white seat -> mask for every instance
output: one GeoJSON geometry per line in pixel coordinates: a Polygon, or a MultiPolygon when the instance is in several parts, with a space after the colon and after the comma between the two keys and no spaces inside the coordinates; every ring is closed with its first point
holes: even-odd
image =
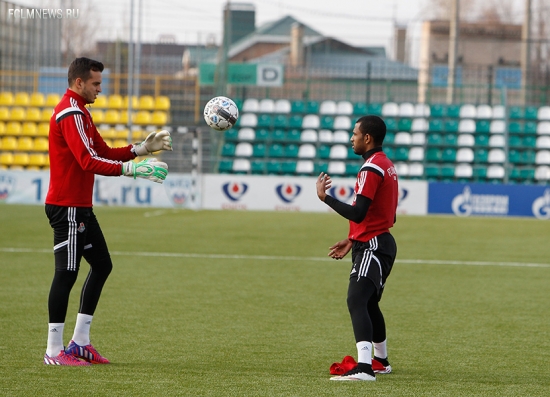
{"type": "Polygon", "coordinates": [[[417,117],[425,118],[430,117],[430,109],[429,105],[423,103],[419,103],[415,105],[414,116],[417,117]]]}
{"type": "Polygon", "coordinates": [[[312,129],[304,129],[301,133],[300,137],[300,141],[303,142],[317,142],[318,138],[317,131],[316,131],[312,129]]]}
{"type": "Polygon", "coordinates": [[[426,140],[426,134],[423,132],[415,132],[411,134],[411,144],[414,145],[424,145],[426,140]]]}
{"type": "Polygon", "coordinates": [[[350,142],[350,135],[347,131],[343,130],[335,130],[333,134],[333,142],[336,143],[340,143],[349,144],[350,142]]]}
{"type": "Polygon", "coordinates": [[[548,121],[542,121],[537,124],[537,134],[542,135],[550,135],[550,122],[548,121]]]}
{"type": "Polygon", "coordinates": [[[544,165],[540,165],[542,166],[537,166],[535,170],[535,179],[539,181],[544,180],[549,180],[550,178],[550,166],[544,165]]]}
{"type": "Polygon", "coordinates": [[[396,172],[397,170],[397,175],[401,177],[409,176],[410,171],[408,163],[400,162],[395,164],[396,172]]]}
{"type": "Polygon", "coordinates": [[[300,145],[298,153],[298,158],[314,158],[316,155],[316,149],[314,145],[312,144],[307,143],[305,144],[300,145]]]}
{"type": "Polygon", "coordinates": [[[476,129],[476,124],[474,120],[472,119],[464,119],[459,121],[458,130],[459,133],[475,133],[476,129]]]}
{"type": "Polygon", "coordinates": [[[408,175],[411,177],[422,177],[424,173],[424,169],[423,164],[419,163],[410,163],[409,166],[409,171],[408,175]]]}
{"type": "Polygon", "coordinates": [[[319,142],[328,143],[332,143],[333,141],[333,134],[331,130],[323,129],[321,130],[319,130],[318,136],[318,140],[319,142]]]}
{"type": "Polygon", "coordinates": [[[353,106],[351,102],[347,101],[340,101],[337,103],[337,107],[336,114],[341,115],[351,115],[353,112],[353,106]]]}
{"type": "Polygon", "coordinates": [[[381,109],[382,116],[398,116],[399,106],[397,103],[393,102],[387,102],[382,105],[382,111],[381,109]]]}
{"type": "Polygon", "coordinates": [[[275,110],[275,103],[273,99],[267,98],[265,98],[259,101],[259,112],[268,113],[273,113],[275,110]]]}
{"type": "Polygon", "coordinates": [[[537,137],[536,142],[536,148],[539,149],[550,149],[550,136],[542,135],[544,136],[541,136],[537,137]]]}
{"type": "Polygon", "coordinates": [[[462,105],[459,112],[459,116],[461,119],[476,118],[477,114],[476,110],[476,106],[472,104],[466,104],[462,105]]]}
{"type": "Polygon", "coordinates": [[[321,103],[319,109],[319,114],[326,115],[332,115],[336,114],[336,102],[331,100],[326,100],[322,102],[321,103]]]}
{"type": "Polygon", "coordinates": [[[246,128],[241,128],[238,132],[238,139],[241,140],[254,140],[255,138],[255,130],[249,127],[244,127],[246,128]]]}
{"type": "Polygon", "coordinates": [[[333,128],[336,130],[339,129],[350,130],[351,128],[351,121],[350,117],[346,116],[336,116],[334,120],[333,128]]]}
{"type": "Polygon", "coordinates": [[[241,115],[240,120],[240,126],[245,127],[256,127],[257,125],[257,118],[256,114],[250,113],[246,113],[241,115]]]}
{"type": "Polygon", "coordinates": [[[280,99],[275,102],[275,113],[286,114],[290,113],[291,111],[291,104],[289,100],[287,99],[280,99]]]}
{"type": "Polygon", "coordinates": [[[429,128],[429,124],[427,119],[422,118],[414,118],[412,122],[411,127],[411,131],[413,132],[418,131],[427,132],[429,128]]]}
{"type": "Polygon", "coordinates": [[[492,111],[493,115],[493,119],[504,119],[505,117],[505,107],[502,105],[494,105],[492,111]]]}
{"type": "Polygon", "coordinates": [[[537,119],[540,120],[550,120],[550,106],[542,106],[538,109],[537,114],[537,119]]]}
{"type": "Polygon", "coordinates": [[[504,178],[505,174],[505,170],[503,166],[497,165],[490,165],[487,169],[487,178],[492,179],[500,179],[504,178]]]}
{"type": "Polygon", "coordinates": [[[299,160],[296,165],[296,173],[301,174],[299,173],[306,174],[310,174],[314,172],[314,165],[313,161],[307,160],[299,160]]]}
{"type": "Polygon", "coordinates": [[[488,145],[489,143],[489,147],[504,147],[505,145],[505,140],[504,135],[498,134],[492,134],[491,136],[490,134],[488,145]]]}
{"type": "Polygon", "coordinates": [[[474,152],[471,148],[465,147],[458,149],[456,156],[456,162],[459,163],[470,163],[474,161],[474,152]]]}
{"type": "Polygon", "coordinates": [[[341,161],[330,161],[328,165],[328,171],[327,171],[329,175],[338,175],[345,174],[346,170],[345,162],[341,161]]]}
{"type": "Polygon", "coordinates": [[[473,174],[473,169],[471,165],[469,164],[458,164],[455,168],[455,177],[460,178],[471,178],[473,174]]]}
{"type": "Polygon", "coordinates": [[[550,165],[550,151],[548,150],[541,150],[536,153],[535,162],[535,164],[539,165],[543,164],[548,165],[550,165]]]}
{"type": "Polygon", "coordinates": [[[348,150],[346,146],[337,144],[331,147],[330,150],[329,154],[329,158],[334,159],[346,159],[348,155],[348,150]]]}
{"type": "Polygon", "coordinates": [[[476,111],[476,117],[479,119],[492,119],[493,117],[493,110],[491,106],[490,105],[482,104],[483,105],[478,105],[476,111]]]}
{"type": "Polygon", "coordinates": [[[258,99],[254,98],[248,98],[244,100],[242,107],[242,112],[250,112],[254,113],[258,112],[259,108],[259,103],[258,99]]]}
{"type": "Polygon", "coordinates": [[[240,142],[236,145],[235,152],[235,156],[238,157],[248,157],[252,156],[253,152],[253,147],[251,143],[245,142],[240,142]]]}
{"type": "Polygon", "coordinates": [[[492,120],[490,124],[490,133],[493,133],[502,134],[505,132],[506,126],[505,122],[502,120],[492,120]]]}
{"type": "Polygon", "coordinates": [[[424,159],[424,148],[422,147],[412,147],[409,151],[409,155],[408,160],[411,161],[423,161],[424,159]]]}
{"type": "Polygon", "coordinates": [[[399,105],[398,116],[403,117],[407,117],[411,118],[414,117],[415,109],[414,110],[414,105],[412,103],[404,102],[406,103],[402,103],[399,105]]]}
{"type": "Polygon", "coordinates": [[[399,132],[395,134],[394,143],[396,145],[410,145],[411,143],[411,136],[409,133],[405,132],[399,132]]]}
{"type": "Polygon", "coordinates": [[[460,134],[458,137],[457,141],[457,145],[460,147],[468,146],[469,147],[475,146],[475,139],[473,135],[469,134],[460,134]]]}
{"type": "Polygon", "coordinates": [[[233,171],[238,172],[249,172],[251,167],[250,165],[250,161],[247,159],[235,159],[233,163],[233,168],[232,166],[233,171]]]}
{"type": "Polygon", "coordinates": [[[497,148],[489,150],[488,155],[488,162],[491,163],[504,163],[505,161],[505,154],[503,149],[500,149],[497,148]]]}
{"type": "Polygon", "coordinates": [[[320,120],[318,115],[312,114],[308,114],[303,118],[302,123],[302,128],[305,129],[318,129],[320,125],[320,120]]]}

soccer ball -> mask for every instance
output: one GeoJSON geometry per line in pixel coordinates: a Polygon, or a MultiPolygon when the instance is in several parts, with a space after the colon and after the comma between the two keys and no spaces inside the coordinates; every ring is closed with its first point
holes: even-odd
{"type": "Polygon", "coordinates": [[[206,105],[204,109],[204,118],[207,124],[212,128],[218,131],[224,131],[234,126],[239,116],[239,112],[237,106],[230,98],[219,96],[211,99],[206,105]]]}

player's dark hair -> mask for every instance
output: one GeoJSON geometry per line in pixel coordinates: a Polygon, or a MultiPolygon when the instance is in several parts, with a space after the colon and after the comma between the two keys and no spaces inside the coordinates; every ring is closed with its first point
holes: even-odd
{"type": "Polygon", "coordinates": [[[383,143],[386,133],[386,124],[380,117],[372,115],[368,115],[359,118],[356,123],[359,123],[358,129],[363,135],[368,134],[372,137],[376,145],[381,146],[383,143]]]}
{"type": "Polygon", "coordinates": [[[90,59],[85,57],[77,58],[70,64],[68,71],[68,83],[70,87],[78,77],[85,82],[91,77],[91,71],[97,71],[101,72],[104,70],[104,66],[101,62],[90,59]]]}

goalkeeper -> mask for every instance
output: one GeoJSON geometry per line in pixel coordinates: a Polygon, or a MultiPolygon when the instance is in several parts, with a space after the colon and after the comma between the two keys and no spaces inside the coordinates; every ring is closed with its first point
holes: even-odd
{"type": "Polygon", "coordinates": [[[104,285],[112,269],[112,264],[108,248],[92,207],[92,198],[95,175],[138,177],[162,184],[168,173],[166,164],[153,158],[136,163],[132,161],[136,157],[163,150],[172,150],[172,141],[168,131],[153,132],[141,143],[118,148],[109,147],[98,132],[85,105],[93,103],[101,90],[103,63],[86,58],[76,58],[69,67],[68,74],[69,87],[54,111],[50,121],[49,142],[50,170],[50,182],[45,204],[45,211],[53,230],[55,269],[48,300],[49,321],[47,345],[44,364],[76,366],[96,364],[106,364],[110,361],[99,354],[90,343],[90,328],[95,310],[104,285]],[[89,263],[90,269],[82,289],[74,333],[67,347],[63,343],[64,326],[70,292],[77,278],[82,256],[89,263]]]}

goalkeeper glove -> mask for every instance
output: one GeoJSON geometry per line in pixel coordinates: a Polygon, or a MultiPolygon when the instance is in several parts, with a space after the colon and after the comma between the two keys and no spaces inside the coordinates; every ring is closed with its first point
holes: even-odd
{"type": "Polygon", "coordinates": [[[133,149],[134,153],[139,156],[147,155],[160,150],[167,150],[172,151],[172,140],[169,132],[165,130],[162,130],[158,132],[154,131],[149,134],[143,142],[136,144],[134,144],[133,149]]]}
{"type": "Polygon", "coordinates": [[[151,181],[162,184],[168,173],[168,168],[167,164],[154,158],[149,158],[137,163],[132,161],[126,162],[122,164],[122,175],[135,178],[134,179],[138,177],[151,180],[151,181]]]}

